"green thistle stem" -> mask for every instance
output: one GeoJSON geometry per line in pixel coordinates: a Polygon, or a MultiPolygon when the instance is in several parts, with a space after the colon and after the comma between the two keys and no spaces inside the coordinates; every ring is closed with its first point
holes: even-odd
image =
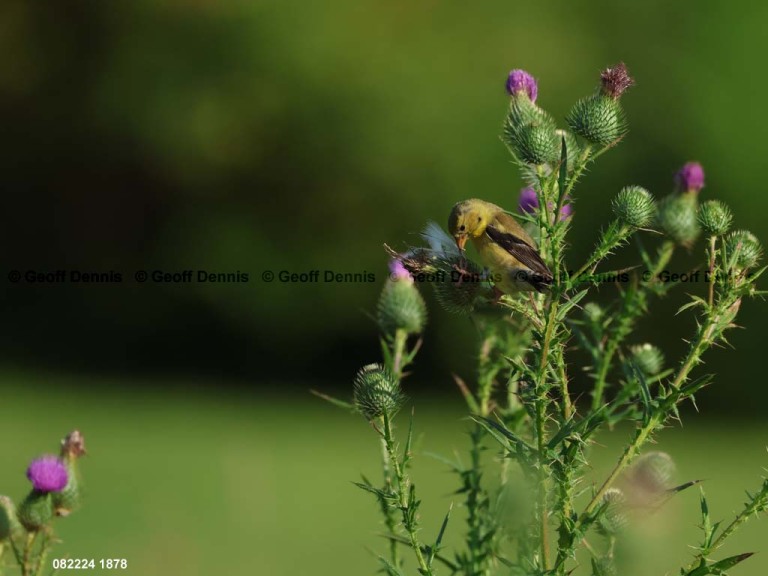
{"type": "MultiPolygon", "coordinates": [[[[565,198],[571,193],[573,188],[589,162],[592,151],[592,144],[587,144],[583,149],[582,153],[579,158],[573,173],[566,188],[564,193],[561,192],[558,202],[558,208],[562,208],[562,204],[564,204],[565,198]]],[[[555,213],[559,214],[559,210],[555,213]]]]}
{"type": "Polygon", "coordinates": [[[544,450],[546,445],[545,430],[545,400],[538,398],[536,408],[536,427],[537,445],[539,458],[538,467],[538,511],[540,523],[541,557],[541,568],[546,571],[549,563],[548,514],[547,503],[547,476],[545,466],[544,450]]]}
{"type": "Polygon", "coordinates": [[[714,276],[716,260],[716,246],[717,236],[712,235],[709,240],[709,275],[708,298],[708,303],[710,310],[713,306],[714,302],[714,287],[715,283],[714,276]]]}
{"type": "Polygon", "coordinates": [[[482,441],[485,435],[484,429],[477,423],[471,433],[471,447],[470,452],[471,464],[467,472],[466,482],[467,494],[466,503],[468,514],[467,522],[468,528],[469,576],[488,574],[487,563],[490,550],[490,542],[484,542],[485,535],[483,529],[485,522],[481,503],[484,498],[484,492],[481,485],[481,466],[482,441]]]}
{"type": "Polygon", "coordinates": [[[52,541],[51,535],[46,531],[44,534],[41,549],[39,553],[37,563],[37,567],[34,572],[35,576],[39,576],[42,572],[45,565],[48,554],[50,552],[52,541]]]}
{"type": "Polygon", "coordinates": [[[701,562],[713,552],[720,548],[731,535],[753,515],[768,509],[768,479],[764,479],[763,483],[760,490],[755,495],[751,496],[749,501],[733,520],[708,547],[700,552],[682,572],[686,574],[700,566],[701,562]]]}
{"type": "Polygon", "coordinates": [[[34,544],[38,531],[34,531],[27,534],[23,555],[22,572],[22,576],[33,576],[33,571],[31,555],[34,544]]]}
{"type": "Polygon", "coordinates": [[[392,365],[390,368],[391,372],[399,379],[401,379],[404,366],[403,357],[404,359],[407,340],[407,332],[399,327],[395,333],[393,345],[393,352],[394,350],[392,365]]]}
{"type": "Polygon", "coordinates": [[[592,513],[601,502],[604,495],[619,475],[639,452],[651,433],[655,430],[659,423],[658,416],[651,418],[647,424],[637,429],[635,436],[628,446],[627,446],[613,469],[600,488],[586,507],[581,519],[582,523],[588,515],[592,513]]]}
{"type": "Polygon", "coordinates": [[[562,347],[560,348],[555,362],[557,366],[558,374],[558,379],[561,384],[563,405],[562,409],[563,421],[567,421],[570,420],[574,412],[573,404],[570,396],[568,384],[568,378],[565,369],[565,360],[562,347]]]}
{"type": "Polygon", "coordinates": [[[423,576],[432,576],[433,573],[422,552],[423,546],[418,539],[415,513],[409,502],[409,492],[411,488],[411,483],[399,462],[389,416],[385,414],[383,418],[383,436],[389,461],[392,467],[396,481],[398,503],[402,513],[402,522],[408,536],[411,547],[414,551],[419,566],[420,572],[423,576]]]}
{"type": "Polygon", "coordinates": [[[652,413],[645,424],[638,428],[634,438],[626,448],[612,471],[587,506],[582,517],[582,522],[599,504],[603,496],[619,475],[639,452],[649,437],[666,418],[667,411],[689,395],[682,391],[681,387],[688,379],[690,372],[701,360],[701,356],[708,347],[713,344],[718,333],[718,325],[724,312],[733,302],[727,301],[719,303],[719,310],[717,314],[707,315],[706,322],[700,325],[696,337],[670,386],[669,394],[659,408],[652,413]]]}
{"type": "Polygon", "coordinates": [[[578,278],[588,271],[591,274],[600,262],[613,252],[617,247],[626,241],[633,231],[630,227],[620,223],[618,220],[614,220],[602,234],[595,249],[587,261],[572,275],[569,283],[571,287],[579,282],[578,278]]]}
{"type": "Polygon", "coordinates": [[[604,392],[607,382],[607,377],[612,365],[615,356],[626,337],[630,334],[635,321],[644,312],[645,295],[650,288],[653,281],[667,265],[673,255],[675,246],[673,242],[667,241],[662,246],[658,254],[658,258],[650,271],[650,277],[648,281],[643,280],[637,292],[628,293],[623,305],[615,322],[616,329],[611,334],[605,347],[604,352],[600,357],[596,379],[592,394],[592,409],[596,410],[602,407],[604,399],[604,392]]]}
{"type": "Polygon", "coordinates": [[[624,340],[631,332],[635,321],[642,313],[644,309],[645,297],[644,290],[646,286],[641,286],[639,290],[634,288],[626,292],[622,306],[614,324],[616,328],[612,332],[609,337],[599,361],[595,384],[592,393],[592,411],[598,410],[603,407],[604,393],[607,383],[607,376],[613,364],[614,358],[624,340]]]}
{"type": "MultiPolygon", "coordinates": [[[[379,499],[389,538],[390,558],[393,566],[400,569],[401,563],[398,544],[394,537],[397,535],[397,523],[394,510],[384,498],[379,499]]],[[[393,493],[393,480],[386,440],[382,437],[380,440],[381,446],[382,467],[384,484],[384,489],[389,493],[393,493]]]]}
{"type": "MultiPolygon", "coordinates": [[[[391,365],[387,367],[398,380],[402,378],[407,341],[407,333],[402,329],[396,329],[392,344],[391,365]]],[[[392,468],[391,452],[385,437],[381,437],[381,444],[382,470],[385,490],[389,492],[393,491],[394,478],[392,468]]],[[[395,515],[395,511],[386,500],[380,499],[381,508],[389,536],[397,536],[397,521],[395,515]]],[[[389,537],[390,558],[394,567],[400,568],[401,562],[397,540],[389,537]]],[[[386,424],[389,428],[388,435],[392,436],[391,423],[387,417],[386,424]]],[[[397,465],[396,457],[393,464],[397,465]]]]}

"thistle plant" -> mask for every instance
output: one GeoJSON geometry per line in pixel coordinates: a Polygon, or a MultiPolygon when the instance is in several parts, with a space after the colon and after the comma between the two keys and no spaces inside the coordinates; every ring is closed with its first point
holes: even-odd
{"type": "MultiPolygon", "coordinates": [[[[391,273],[377,306],[383,358],[357,372],[352,403],[333,401],[362,415],[381,444],[381,477],[356,483],[375,498],[384,521],[386,545],[379,557],[382,571],[391,576],[409,574],[413,557],[418,574],[521,575],[617,574],[614,547],[638,507],[659,507],[676,494],[700,483],[695,479],[676,486],[671,482],[674,463],[666,453],[645,450],[659,430],[682,418],[679,409],[715,378],[701,369],[704,355],[714,346],[726,343],[744,298],[763,295],[754,284],[763,272],[760,240],[747,230],[731,230],[733,215],[723,202],[709,198],[700,203],[705,174],[700,164],[690,161],[676,174],[673,191],[657,201],[647,189],[633,183],[618,191],[611,202],[613,217],[598,236],[590,256],[575,264],[569,254],[568,230],[577,213],[576,185],[587,167],[625,138],[629,127],[620,100],[633,81],[623,63],[603,71],[595,93],[578,101],[567,115],[565,130],[538,103],[538,84],[528,72],[513,69],[506,83],[510,101],[501,136],[528,184],[519,197],[517,217],[554,279],[533,291],[501,293],[493,274],[467,256],[454,239],[433,222],[421,233],[425,244],[398,251],[389,248],[391,273]],[[414,416],[401,389],[425,331],[426,308],[414,278],[428,278],[444,311],[470,317],[478,335],[477,373],[473,379],[455,378],[469,413],[468,463],[445,459],[457,477],[463,526],[449,508],[436,535],[422,532],[419,511],[423,489],[417,491],[411,468],[414,416]],[[694,332],[683,336],[688,346],[681,359],[671,360],[653,343],[636,342],[633,333],[640,320],[653,314],[653,305],[681,284],[667,279],[676,253],[700,254],[704,281],[692,287],[678,313],[695,318],[694,332]],[[596,436],[620,426],[632,432],[607,476],[594,482],[585,481],[596,436]],[[610,258],[617,250],[636,250],[636,265],[620,270],[611,269],[610,258]],[[574,395],[570,384],[577,369],[590,375],[590,393],[574,395]],[[460,535],[461,545],[452,550],[443,545],[448,530],[460,535]],[[395,425],[409,418],[403,444],[396,440],[395,425]],[[576,344],[589,357],[585,367],[570,355],[576,344]]],[[[747,553],[723,558],[718,549],[750,516],[768,510],[768,480],[764,479],[731,523],[712,523],[702,491],[702,540],[687,566],[675,567],[684,576],[722,574],[751,556],[747,553]]],[[[488,231],[484,246],[497,239],[488,231]]]]}
{"type": "Polygon", "coordinates": [[[54,518],[67,516],[80,505],[80,484],[78,461],[85,452],[84,436],[76,430],[66,436],[61,442],[59,455],[46,455],[33,459],[27,469],[27,477],[32,485],[31,490],[17,507],[8,496],[0,496],[0,574],[5,574],[6,556],[11,556],[22,576],[37,576],[44,573],[47,557],[56,540],[53,528],[54,518]]]}

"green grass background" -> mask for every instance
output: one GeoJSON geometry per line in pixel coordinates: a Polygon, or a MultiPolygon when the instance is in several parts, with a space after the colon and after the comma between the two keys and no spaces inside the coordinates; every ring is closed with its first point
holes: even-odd
{"type": "MultiPolygon", "coordinates": [[[[290,397],[260,393],[233,395],[216,393],[217,382],[204,383],[209,389],[190,394],[182,382],[164,384],[163,392],[134,391],[131,382],[94,381],[90,392],[79,394],[73,380],[14,371],[3,375],[2,418],[0,422],[2,491],[19,500],[29,487],[23,473],[31,456],[55,450],[57,440],[75,426],[85,433],[89,454],[81,463],[86,486],[84,508],[56,524],[62,542],[50,557],[127,558],[129,574],[148,576],[231,574],[298,575],[354,575],[375,573],[376,560],[366,549],[384,551],[383,542],[376,534],[380,527],[374,499],[351,484],[361,473],[378,478],[378,442],[365,421],[311,396],[290,397]]],[[[768,425],[764,422],[715,422],[693,414],[684,423],[663,432],[655,448],[669,452],[677,462],[676,480],[703,479],[714,519],[729,519],[743,501],[743,489],[755,489],[767,460],[768,425]]],[[[423,502],[424,539],[433,538],[450,502],[460,504],[460,498],[451,494],[457,484],[444,465],[423,453],[436,452],[449,456],[467,446],[461,405],[415,393],[414,404],[418,439],[414,477],[423,502]]],[[[695,488],[676,497],[660,512],[638,519],[621,548],[633,569],[624,574],[649,575],[672,574],[689,556],[687,545],[698,542],[698,496],[695,488]]],[[[761,576],[768,570],[768,525],[765,518],[752,520],[720,553],[761,552],[735,570],[734,575],[761,576]]],[[[602,437],[594,450],[596,479],[611,465],[628,430],[602,437]]],[[[446,537],[450,543],[460,542],[461,508],[457,506],[446,537]]],[[[591,535],[591,543],[599,546],[599,537],[591,535]]]]}

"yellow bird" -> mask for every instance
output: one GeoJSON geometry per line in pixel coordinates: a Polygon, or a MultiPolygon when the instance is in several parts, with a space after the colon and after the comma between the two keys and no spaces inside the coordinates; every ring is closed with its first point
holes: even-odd
{"type": "Polygon", "coordinates": [[[490,270],[495,287],[502,292],[512,294],[521,291],[536,291],[541,292],[552,283],[553,277],[551,272],[540,256],[535,243],[516,220],[497,205],[478,199],[470,199],[458,203],[453,208],[448,221],[449,232],[454,238],[459,249],[464,250],[467,239],[471,239],[477,250],[482,264],[490,270]]]}

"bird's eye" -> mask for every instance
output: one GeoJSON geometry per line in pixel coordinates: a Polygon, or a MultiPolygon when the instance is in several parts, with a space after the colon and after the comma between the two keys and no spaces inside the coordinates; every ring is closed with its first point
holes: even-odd
{"type": "Polygon", "coordinates": [[[482,221],[482,217],[478,216],[478,217],[477,221],[480,222],[482,221]]]}
{"type": "Polygon", "coordinates": [[[465,225],[461,225],[460,227],[460,231],[464,231],[466,227],[465,225]]]}

